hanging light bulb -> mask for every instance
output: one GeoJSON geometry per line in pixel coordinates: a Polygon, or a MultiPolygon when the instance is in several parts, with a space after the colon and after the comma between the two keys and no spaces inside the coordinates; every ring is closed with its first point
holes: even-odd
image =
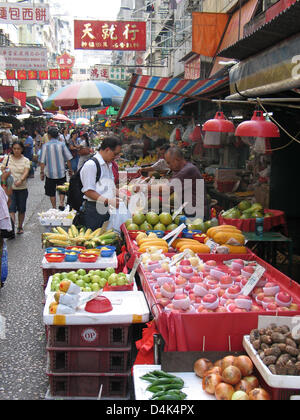
{"type": "Polygon", "coordinates": [[[235,133],[235,127],[233,123],[225,118],[224,113],[220,111],[218,111],[215,116],[215,118],[207,121],[203,126],[203,131],[205,132],[204,141],[204,148],[221,148],[221,143],[222,133],[235,133]]]}
{"type": "Polygon", "coordinates": [[[270,121],[267,121],[264,116],[262,111],[255,111],[251,120],[249,121],[245,121],[238,126],[235,132],[235,136],[241,137],[244,143],[254,146],[254,150],[258,153],[263,154],[271,153],[270,138],[280,138],[280,133],[279,129],[276,124],[270,121]]]}

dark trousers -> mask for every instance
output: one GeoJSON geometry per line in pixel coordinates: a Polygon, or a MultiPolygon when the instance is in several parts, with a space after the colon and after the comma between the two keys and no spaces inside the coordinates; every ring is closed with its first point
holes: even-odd
{"type": "Polygon", "coordinates": [[[102,214],[97,211],[96,203],[94,202],[85,201],[83,205],[83,208],[81,216],[82,225],[93,230],[95,230],[101,227],[105,221],[109,220],[110,216],[109,212],[102,214]]]}

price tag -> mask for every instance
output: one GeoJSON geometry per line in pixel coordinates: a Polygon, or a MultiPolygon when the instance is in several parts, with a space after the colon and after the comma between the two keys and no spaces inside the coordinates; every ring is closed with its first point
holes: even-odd
{"type": "Polygon", "coordinates": [[[181,224],[181,225],[172,231],[162,238],[163,240],[167,240],[171,238],[176,235],[176,238],[186,227],[186,225],[185,224],[181,224]]]}
{"type": "Polygon", "coordinates": [[[242,294],[246,296],[248,296],[252,291],[259,281],[265,272],[266,270],[262,266],[258,266],[256,270],[253,274],[249,279],[247,283],[244,287],[242,291],[242,294]]]}
{"type": "Polygon", "coordinates": [[[135,261],[129,277],[129,283],[130,285],[133,281],[138,267],[141,261],[141,259],[137,257],[135,261]]]}
{"type": "Polygon", "coordinates": [[[188,250],[186,250],[182,253],[178,254],[174,257],[172,261],[169,265],[171,267],[176,264],[187,256],[188,256],[189,253],[188,250]]]}
{"type": "Polygon", "coordinates": [[[207,241],[205,245],[207,245],[210,249],[212,254],[215,254],[216,252],[217,247],[218,249],[219,244],[218,244],[212,240],[211,239],[207,241]]]}

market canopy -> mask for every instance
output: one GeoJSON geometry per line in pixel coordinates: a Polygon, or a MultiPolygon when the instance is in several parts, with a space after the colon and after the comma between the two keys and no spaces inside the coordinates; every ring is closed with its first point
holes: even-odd
{"type": "Polygon", "coordinates": [[[184,102],[186,99],[195,100],[199,100],[213,96],[228,90],[229,78],[227,75],[220,78],[202,79],[193,80],[176,78],[171,78],[152,76],[147,76],[134,74],[132,78],[119,112],[117,119],[121,119],[141,113],[157,107],[172,103],[184,102]]]}

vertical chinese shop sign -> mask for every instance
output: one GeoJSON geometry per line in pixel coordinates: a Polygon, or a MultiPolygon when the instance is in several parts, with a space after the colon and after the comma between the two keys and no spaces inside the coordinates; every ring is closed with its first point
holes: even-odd
{"type": "Polygon", "coordinates": [[[135,51],[146,51],[146,22],[134,21],[90,21],[74,20],[74,49],[93,50],[112,50],[135,51]]]}

